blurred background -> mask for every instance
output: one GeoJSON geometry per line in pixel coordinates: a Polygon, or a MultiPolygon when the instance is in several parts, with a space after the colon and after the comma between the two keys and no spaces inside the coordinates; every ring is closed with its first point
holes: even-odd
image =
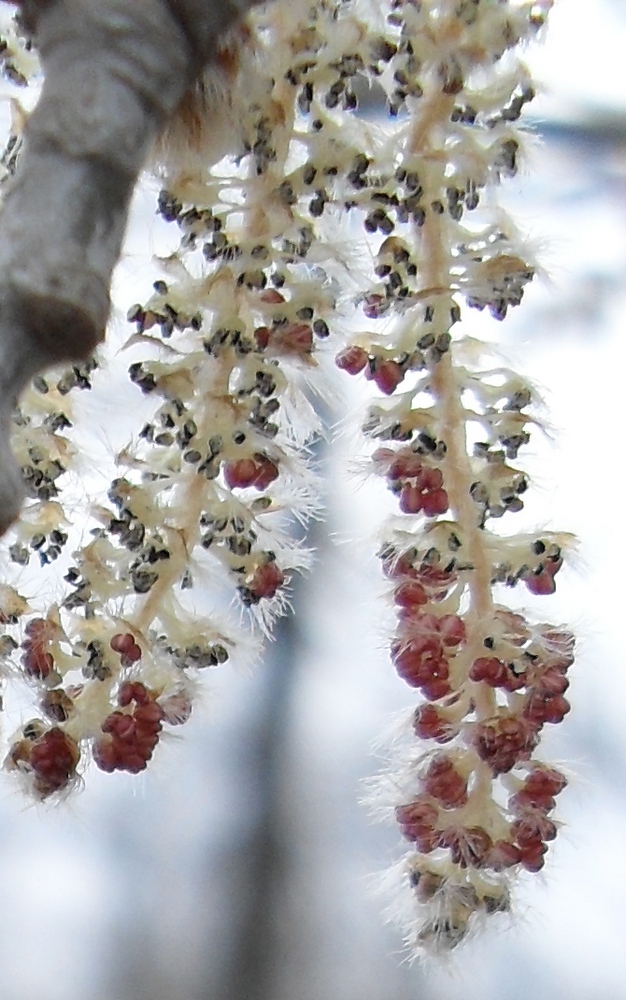
{"type": "MultiPolygon", "coordinates": [[[[360,483],[349,474],[352,442],[338,434],[332,449],[319,453],[327,484],[328,520],[314,529],[318,555],[313,572],[295,587],[295,615],[283,622],[261,665],[248,677],[226,668],[209,678],[203,704],[179,737],[162,746],[147,776],[90,774],[85,790],[56,807],[29,807],[9,777],[0,779],[0,995],[3,1000],[355,1000],[547,1000],[558,994],[572,1000],[626,1000],[626,968],[621,957],[626,889],[626,678],[622,562],[626,563],[626,530],[623,525],[626,374],[626,92],[623,67],[626,48],[626,1],[563,0],[555,5],[546,44],[528,53],[544,92],[532,107],[538,142],[527,174],[508,184],[505,200],[539,250],[547,275],[530,287],[519,313],[498,326],[480,313],[471,317],[469,332],[498,339],[505,354],[540,386],[547,400],[552,437],[535,440],[524,464],[536,480],[527,520],[578,534],[580,546],[575,565],[560,573],[557,594],[535,605],[536,614],[573,625],[580,636],[578,660],[571,673],[572,715],[546,735],[544,757],[560,762],[575,776],[558,802],[564,826],[542,875],[522,880],[514,921],[499,923],[456,953],[450,967],[407,965],[397,933],[384,925],[371,877],[398,855],[398,833],[372,823],[359,803],[363,780],[381,765],[371,744],[395,714],[411,705],[411,696],[388,663],[379,599],[383,589],[373,538],[390,501],[380,484],[360,483]]],[[[122,307],[134,302],[153,234],[154,188],[140,191],[118,284],[122,307]]]]}

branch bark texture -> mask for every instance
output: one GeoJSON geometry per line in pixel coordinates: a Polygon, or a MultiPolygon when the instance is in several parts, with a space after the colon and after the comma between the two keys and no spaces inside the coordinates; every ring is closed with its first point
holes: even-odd
{"type": "Polygon", "coordinates": [[[154,139],[204,66],[212,59],[223,33],[257,0],[24,0],[21,17],[35,39],[45,73],[42,95],[28,123],[23,154],[0,216],[0,534],[18,515],[24,491],[21,474],[9,445],[11,414],[20,391],[36,373],[54,364],[86,359],[103,337],[110,309],[109,292],[112,272],[120,253],[130,201],[138,175],[154,139]]]}

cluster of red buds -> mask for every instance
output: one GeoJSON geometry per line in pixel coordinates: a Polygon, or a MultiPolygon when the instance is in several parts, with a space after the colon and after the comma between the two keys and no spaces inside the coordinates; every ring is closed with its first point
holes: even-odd
{"type": "Polygon", "coordinates": [[[389,648],[396,671],[423,699],[412,715],[405,756],[392,762],[388,796],[403,835],[413,846],[404,869],[413,921],[405,928],[412,947],[453,948],[470,930],[476,913],[507,909],[509,869],[538,871],[557,828],[550,815],[565,779],[536,756],[543,726],[560,722],[569,710],[566,694],[574,641],[568,632],[507,611],[500,591],[521,585],[535,598],[553,594],[569,537],[552,533],[508,535],[491,529],[491,521],[522,511],[529,478],[513,464],[536,424],[534,388],[475,341],[456,335],[465,307],[486,309],[499,321],[519,302],[535,270],[504,212],[490,218],[483,191],[516,171],[523,138],[515,123],[533,92],[524,67],[511,50],[541,26],[548,5],[504,2],[494,5],[425,1],[417,5],[394,4],[376,46],[377,76],[399,125],[383,157],[374,147],[352,159],[345,191],[346,204],[358,209],[370,246],[374,273],[354,301],[373,329],[363,329],[334,358],[340,371],[370,381],[383,396],[372,401],[361,429],[372,443],[371,468],[395,497],[394,514],[385,531],[380,557],[393,592],[397,621],[389,648]],[[438,55],[432,64],[420,59],[426,33],[438,55]],[[507,52],[507,71],[499,66],[507,52]]]}
{"type": "Polygon", "coordinates": [[[48,728],[38,719],[24,725],[21,738],[13,744],[5,765],[10,770],[15,770],[27,777],[34,793],[37,797],[43,799],[66,788],[71,781],[76,778],[77,768],[80,758],[80,750],[74,739],[59,727],[48,728]]]}
{"type": "Polygon", "coordinates": [[[48,647],[55,636],[56,628],[51,622],[41,618],[33,618],[25,628],[25,637],[21,647],[24,651],[22,657],[22,664],[27,675],[31,678],[44,681],[48,679],[54,668],[54,658],[48,647]]]}
{"type": "Polygon", "coordinates": [[[141,648],[130,633],[118,633],[111,638],[110,643],[110,648],[115,652],[120,653],[121,667],[128,667],[140,660],[142,655],[141,648]]]}
{"type": "Polygon", "coordinates": [[[391,652],[398,673],[410,686],[419,688],[427,698],[437,700],[450,693],[450,662],[455,650],[465,640],[465,624],[458,615],[438,615],[419,613],[410,616],[406,615],[402,617],[397,637],[392,644],[391,652]]]}
{"type": "Polygon", "coordinates": [[[93,757],[98,767],[103,771],[110,772],[120,770],[137,773],[145,769],[159,740],[164,716],[164,712],[153,694],[142,683],[128,681],[121,684],[118,694],[118,703],[121,710],[112,713],[106,717],[101,727],[103,735],[96,740],[93,749],[93,757]]]}
{"type": "Polygon", "coordinates": [[[443,486],[443,476],[440,468],[432,460],[428,465],[424,455],[416,452],[409,446],[395,451],[385,448],[378,449],[371,458],[381,470],[385,467],[387,480],[390,490],[398,495],[400,509],[403,513],[414,514],[421,512],[430,517],[445,513],[448,509],[449,503],[448,495],[443,486]]]}
{"type": "MultiPolygon", "coordinates": [[[[378,389],[386,395],[391,395],[404,379],[405,371],[402,365],[392,358],[387,358],[378,354],[369,354],[362,348],[356,345],[351,345],[343,350],[336,356],[335,361],[338,368],[352,375],[363,372],[367,380],[374,382],[378,389]]],[[[372,311],[365,308],[365,314],[371,317],[372,311]]]]}
{"type": "MultiPolygon", "coordinates": [[[[451,509],[461,509],[456,520],[443,520],[440,513],[420,509],[421,524],[415,535],[416,545],[401,549],[390,541],[381,551],[384,570],[393,587],[398,626],[390,648],[397,674],[426,699],[412,713],[412,732],[424,745],[423,754],[403,773],[410,794],[394,807],[402,835],[418,853],[409,855],[406,868],[415,902],[429,914],[434,905],[450,919],[434,924],[426,915],[413,943],[452,948],[466,935],[476,913],[484,911],[484,898],[500,897],[499,911],[508,907],[507,870],[539,871],[558,828],[551,816],[557,794],[566,786],[565,776],[535,758],[543,726],[560,722],[569,710],[567,672],[573,661],[574,640],[569,632],[543,624],[531,626],[525,617],[489,602],[479,617],[474,612],[477,546],[487,529],[464,523],[454,470],[445,456],[438,467],[442,493],[450,483],[451,509]],[[454,893],[461,887],[472,894],[475,906],[457,907],[454,893]],[[473,556],[470,560],[468,538],[474,532],[473,556]]],[[[424,466],[424,457],[405,447],[374,452],[374,466],[397,496],[401,512],[415,517],[415,512],[405,510],[396,482],[424,466]]],[[[496,575],[493,565],[482,566],[489,589],[496,575]]],[[[553,578],[563,559],[550,563],[553,578]]],[[[527,583],[525,571],[514,578],[527,583]]],[[[493,552],[493,536],[484,549],[493,552]]],[[[400,534],[406,547],[407,529],[400,534]]]]}

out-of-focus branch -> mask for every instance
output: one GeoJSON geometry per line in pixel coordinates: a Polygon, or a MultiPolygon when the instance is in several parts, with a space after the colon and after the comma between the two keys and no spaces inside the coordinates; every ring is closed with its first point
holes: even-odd
{"type": "Polygon", "coordinates": [[[33,375],[52,364],[86,358],[102,338],[110,311],[109,292],[112,271],[118,259],[134,184],[154,139],[202,68],[213,56],[220,37],[256,0],[99,0],[24,0],[21,19],[34,36],[46,76],[41,98],[26,127],[25,150],[0,215],[0,534],[16,519],[23,494],[21,475],[8,441],[12,408],[20,391],[33,375]]]}

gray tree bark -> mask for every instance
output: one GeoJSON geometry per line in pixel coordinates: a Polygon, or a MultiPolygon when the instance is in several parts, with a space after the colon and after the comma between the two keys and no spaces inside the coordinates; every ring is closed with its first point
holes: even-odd
{"type": "Polygon", "coordinates": [[[0,535],[18,515],[24,492],[20,470],[9,446],[11,414],[20,391],[36,373],[58,362],[84,360],[103,338],[110,308],[109,293],[112,271],[119,257],[131,195],[153,141],[191,84],[214,55],[222,34],[258,0],[24,0],[20,14],[26,27],[33,33],[45,73],[42,95],[26,126],[24,150],[0,215],[0,535]]]}

